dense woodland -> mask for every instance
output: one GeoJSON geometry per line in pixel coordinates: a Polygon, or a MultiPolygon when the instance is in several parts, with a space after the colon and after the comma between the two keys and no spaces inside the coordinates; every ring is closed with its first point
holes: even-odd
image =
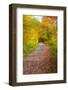
{"type": "Polygon", "coordinates": [[[57,53],[57,17],[55,16],[42,16],[41,21],[35,17],[28,15],[24,15],[23,18],[23,34],[24,32],[23,36],[24,35],[23,37],[24,41],[23,39],[24,45],[24,56],[26,56],[30,53],[32,52],[38,47],[39,43],[43,43],[44,44],[47,46],[49,46],[52,54],[53,55],[55,56],[57,53]]]}

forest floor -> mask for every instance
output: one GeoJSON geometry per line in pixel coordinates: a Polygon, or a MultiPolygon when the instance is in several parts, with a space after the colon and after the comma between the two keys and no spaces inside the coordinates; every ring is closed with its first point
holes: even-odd
{"type": "Polygon", "coordinates": [[[44,43],[39,43],[38,47],[31,53],[26,57],[24,57],[23,64],[23,74],[38,74],[51,73],[56,73],[57,71],[57,58],[56,57],[52,57],[51,55],[50,46],[46,45],[42,44],[44,43]]]}

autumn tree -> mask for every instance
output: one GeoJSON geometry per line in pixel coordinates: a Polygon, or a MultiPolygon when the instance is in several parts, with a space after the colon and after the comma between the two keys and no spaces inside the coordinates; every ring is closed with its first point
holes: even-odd
{"type": "Polygon", "coordinates": [[[41,30],[41,35],[40,38],[42,42],[43,40],[46,45],[46,42],[49,46],[50,45],[52,53],[55,54],[56,54],[57,48],[57,17],[55,16],[43,16],[41,24],[42,32],[41,30]]]}
{"type": "Polygon", "coordinates": [[[23,28],[24,26],[23,30],[24,34],[23,33],[24,37],[23,35],[24,43],[24,54],[28,55],[27,54],[29,53],[38,46],[38,33],[39,25],[39,21],[35,18],[34,18],[31,16],[24,15],[23,18],[23,28]]]}
{"type": "Polygon", "coordinates": [[[57,28],[56,24],[57,26],[56,21],[56,16],[43,16],[41,24],[42,29],[45,30],[43,29],[50,30],[51,30],[52,34],[52,37],[56,37],[57,35],[57,30],[56,32],[57,28]]]}

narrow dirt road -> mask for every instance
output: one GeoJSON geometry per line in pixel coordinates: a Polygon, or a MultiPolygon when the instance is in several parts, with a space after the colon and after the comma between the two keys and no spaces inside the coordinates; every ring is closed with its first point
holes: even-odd
{"type": "Polygon", "coordinates": [[[39,43],[39,46],[30,54],[26,57],[24,57],[23,64],[23,74],[37,74],[50,73],[56,72],[56,70],[54,70],[53,72],[54,67],[56,69],[56,64],[55,60],[51,60],[50,46],[49,48],[49,46],[45,46],[43,43],[39,43]],[[52,62],[51,63],[51,61],[52,61],[52,62]]]}

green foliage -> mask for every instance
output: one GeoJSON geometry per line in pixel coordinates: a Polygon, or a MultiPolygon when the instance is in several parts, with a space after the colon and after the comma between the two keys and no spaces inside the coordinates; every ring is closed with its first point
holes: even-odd
{"type": "Polygon", "coordinates": [[[47,41],[48,39],[46,33],[46,31],[42,31],[39,38],[39,42],[43,42],[43,43],[47,41]]]}
{"type": "Polygon", "coordinates": [[[38,25],[40,25],[38,20],[34,18],[33,18],[30,16],[24,16],[24,20],[23,18],[24,22],[24,35],[23,33],[24,37],[23,35],[24,41],[23,45],[24,43],[24,55],[27,55],[35,49],[38,45],[38,32],[37,28],[38,30],[38,25]]]}
{"type": "Polygon", "coordinates": [[[52,55],[56,55],[57,53],[57,39],[53,39],[49,41],[49,44],[51,48],[51,51],[52,55]]]}
{"type": "Polygon", "coordinates": [[[40,23],[38,19],[37,18],[33,18],[32,21],[32,26],[35,28],[39,29],[40,27],[40,23]]]}
{"type": "Polygon", "coordinates": [[[47,29],[43,30],[42,31],[40,35],[39,41],[41,42],[48,43],[49,40],[51,40],[51,30],[49,29],[45,30],[47,29]]]}
{"type": "Polygon", "coordinates": [[[38,46],[38,42],[37,41],[33,42],[35,41],[31,42],[27,43],[29,44],[24,44],[24,56],[28,55],[30,53],[38,46]]]}
{"type": "Polygon", "coordinates": [[[28,15],[24,15],[23,18],[23,31],[24,35],[23,33],[24,37],[23,35],[24,41],[24,55],[28,55],[30,53],[38,46],[39,42],[41,42],[45,44],[46,46],[46,44],[50,46],[52,55],[56,55],[57,53],[57,40],[56,33],[57,33],[56,30],[57,32],[56,27],[54,23],[50,18],[49,20],[49,17],[44,16],[46,17],[42,18],[44,20],[41,20],[41,22],[36,18],[32,16],[28,15]]]}
{"type": "Polygon", "coordinates": [[[48,29],[47,28],[46,33],[48,40],[52,39],[51,38],[51,31],[52,30],[48,29]]]}

